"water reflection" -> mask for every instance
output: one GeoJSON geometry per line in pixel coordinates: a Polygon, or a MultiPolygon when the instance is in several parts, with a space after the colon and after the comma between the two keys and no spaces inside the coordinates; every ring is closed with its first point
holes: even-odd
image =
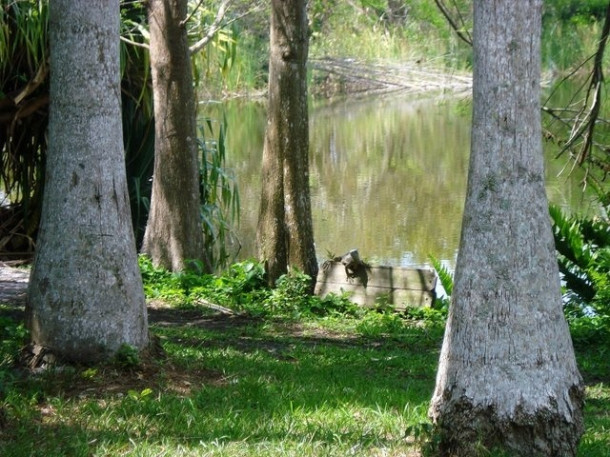
{"type": "MultiPolygon", "coordinates": [[[[310,111],[310,164],[313,218],[318,258],[323,261],[329,252],[340,254],[356,247],[368,261],[397,266],[419,266],[427,264],[429,253],[453,267],[458,246],[466,185],[470,139],[470,101],[444,98],[414,100],[407,97],[386,98],[338,102],[312,107],[310,111]]],[[[234,172],[239,183],[242,206],[239,233],[242,246],[239,259],[255,256],[254,240],[259,206],[261,156],[266,119],[264,105],[259,103],[232,102],[223,106],[228,126],[228,165],[234,172]]],[[[559,176],[563,163],[547,160],[547,186],[550,200],[571,211],[582,211],[588,207],[578,186],[578,176],[559,176]]],[[[221,117],[217,107],[206,107],[206,115],[221,117]]]]}
{"type": "Polygon", "coordinates": [[[459,221],[462,212],[469,142],[468,119],[464,116],[446,116],[447,111],[455,111],[455,107],[441,101],[414,101],[406,99],[381,99],[358,103],[345,103],[313,111],[311,122],[311,164],[314,216],[318,251],[327,249],[340,253],[357,246],[363,255],[384,264],[397,265],[411,265],[424,263],[429,253],[442,258],[453,258],[459,235],[459,225],[449,221],[459,221]]]}

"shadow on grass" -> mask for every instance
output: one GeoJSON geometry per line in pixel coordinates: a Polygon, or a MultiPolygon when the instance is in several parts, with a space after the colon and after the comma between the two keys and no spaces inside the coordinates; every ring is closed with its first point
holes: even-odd
{"type": "MultiPolygon", "coordinates": [[[[429,330],[412,324],[383,337],[366,338],[354,330],[355,326],[337,327],[305,322],[254,319],[250,317],[210,315],[198,310],[152,310],[150,314],[151,328],[166,354],[127,371],[116,366],[71,368],[34,377],[7,377],[2,391],[6,422],[0,433],[0,455],[21,456],[160,455],[305,455],[418,455],[413,445],[404,439],[406,427],[425,421],[428,404],[432,392],[442,334],[439,328],[429,330]]],[[[602,367],[603,354],[590,350],[578,355],[589,369],[584,378],[597,383],[589,386],[586,417],[587,431],[578,454],[584,456],[607,456],[610,394],[605,381],[608,371],[602,367]]]]}
{"type": "Polygon", "coordinates": [[[10,385],[6,406],[9,423],[0,436],[0,455],[23,456],[108,455],[112,454],[155,455],[167,451],[167,455],[179,455],[178,448],[196,455],[204,446],[252,448],[252,452],[238,455],[265,455],[260,446],[276,448],[267,455],[278,455],[280,446],[291,456],[309,447],[309,455],[343,455],[351,449],[360,449],[365,456],[368,449],[395,447],[410,448],[404,439],[405,426],[424,419],[434,382],[437,353],[428,349],[441,345],[438,335],[433,339],[422,329],[409,330],[403,337],[371,339],[321,328],[305,329],[298,323],[229,316],[208,316],[191,311],[150,313],[153,334],[159,336],[166,356],[130,371],[108,367],[71,369],[17,380],[10,385]]]}

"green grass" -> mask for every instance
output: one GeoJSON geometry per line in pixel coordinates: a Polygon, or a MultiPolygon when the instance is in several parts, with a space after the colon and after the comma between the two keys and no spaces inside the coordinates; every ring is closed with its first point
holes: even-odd
{"type": "MultiPolygon", "coordinates": [[[[428,437],[427,409],[434,385],[437,362],[443,334],[442,320],[433,312],[409,319],[390,313],[328,314],[295,313],[296,307],[281,308],[290,312],[273,316],[264,305],[260,314],[219,315],[195,304],[193,294],[211,293],[227,301],[237,289],[243,302],[253,278],[235,268],[230,278],[205,278],[213,287],[196,286],[194,278],[183,275],[179,281],[143,265],[149,294],[172,297],[175,304],[151,306],[149,314],[156,350],[139,358],[126,347],[115,361],[99,366],[66,367],[38,374],[24,373],[14,367],[16,350],[25,336],[14,307],[0,306],[0,455],[5,456],[309,456],[419,456],[419,440],[428,437]]],[[[579,455],[589,457],[607,457],[610,443],[610,368],[607,363],[609,344],[604,338],[578,338],[576,345],[579,363],[587,384],[586,429],[579,455]]],[[[277,294],[259,290],[256,299],[271,304],[278,300],[277,294]]],[[[290,287],[284,286],[278,301],[283,304],[289,297],[290,287]]],[[[243,270],[254,274],[251,265],[243,270]]],[[[254,309],[252,303],[239,306],[254,309]]]]}
{"type": "Polygon", "coordinates": [[[6,383],[3,404],[8,421],[0,437],[0,455],[23,456],[137,455],[253,455],[404,455],[414,449],[404,438],[406,427],[426,420],[427,403],[431,394],[441,336],[440,328],[425,329],[407,325],[387,338],[368,338],[357,332],[357,322],[352,319],[342,322],[334,318],[303,322],[232,317],[215,318],[200,314],[198,324],[184,325],[180,310],[165,311],[163,321],[151,326],[166,353],[163,357],[145,361],[134,370],[126,370],[114,364],[98,367],[79,367],[33,376],[17,376],[6,383]]]}

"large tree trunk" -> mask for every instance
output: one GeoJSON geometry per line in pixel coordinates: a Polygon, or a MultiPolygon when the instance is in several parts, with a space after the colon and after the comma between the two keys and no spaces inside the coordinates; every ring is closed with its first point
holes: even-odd
{"type": "Polygon", "coordinates": [[[150,47],[155,119],[155,159],[150,213],[141,250],[152,258],[154,264],[176,272],[196,265],[189,265],[189,260],[198,263],[207,271],[211,269],[204,252],[199,181],[199,165],[196,141],[196,106],[186,28],[181,22],[187,15],[187,0],[151,0],[149,4],[150,47]]]}
{"type": "Polygon", "coordinates": [[[305,0],[272,0],[270,38],[269,92],[268,121],[263,158],[263,190],[257,237],[260,257],[267,262],[269,279],[272,284],[286,269],[288,264],[296,267],[312,277],[312,290],[318,268],[315,252],[309,183],[308,155],[309,145],[306,67],[308,49],[308,32],[305,0]]]}
{"type": "Polygon", "coordinates": [[[119,56],[119,0],[111,0],[98,3],[74,0],[55,0],[51,2],[49,22],[51,67],[50,96],[49,141],[43,211],[37,250],[29,287],[27,315],[32,342],[50,349],[65,360],[92,361],[110,357],[123,343],[142,348],[148,343],[147,316],[132,227],[125,173],[120,103],[119,56]]]}
{"type": "Polygon", "coordinates": [[[559,277],[544,185],[540,111],[540,52],[541,0],[477,0],[474,4],[474,105],[471,154],[466,204],[452,300],[430,414],[441,435],[441,456],[473,456],[476,446],[508,448],[514,456],[574,456],[583,430],[582,414],[583,386],[576,364],[568,327],[563,316],[559,277]]]}

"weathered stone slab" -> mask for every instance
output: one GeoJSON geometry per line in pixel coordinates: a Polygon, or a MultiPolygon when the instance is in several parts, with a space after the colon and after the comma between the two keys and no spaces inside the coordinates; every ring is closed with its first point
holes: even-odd
{"type": "Polygon", "coordinates": [[[433,270],[398,267],[382,266],[370,267],[366,269],[367,278],[353,277],[348,277],[345,267],[341,262],[330,261],[325,263],[320,268],[317,278],[315,293],[323,297],[332,292],[338,294],[345,292],[349,294],[352,301],[360,305],[372,307],[378,302],[391,304],[400,310],[408,306],[431,306],[434,300],[437,277],[433,270]]]}

